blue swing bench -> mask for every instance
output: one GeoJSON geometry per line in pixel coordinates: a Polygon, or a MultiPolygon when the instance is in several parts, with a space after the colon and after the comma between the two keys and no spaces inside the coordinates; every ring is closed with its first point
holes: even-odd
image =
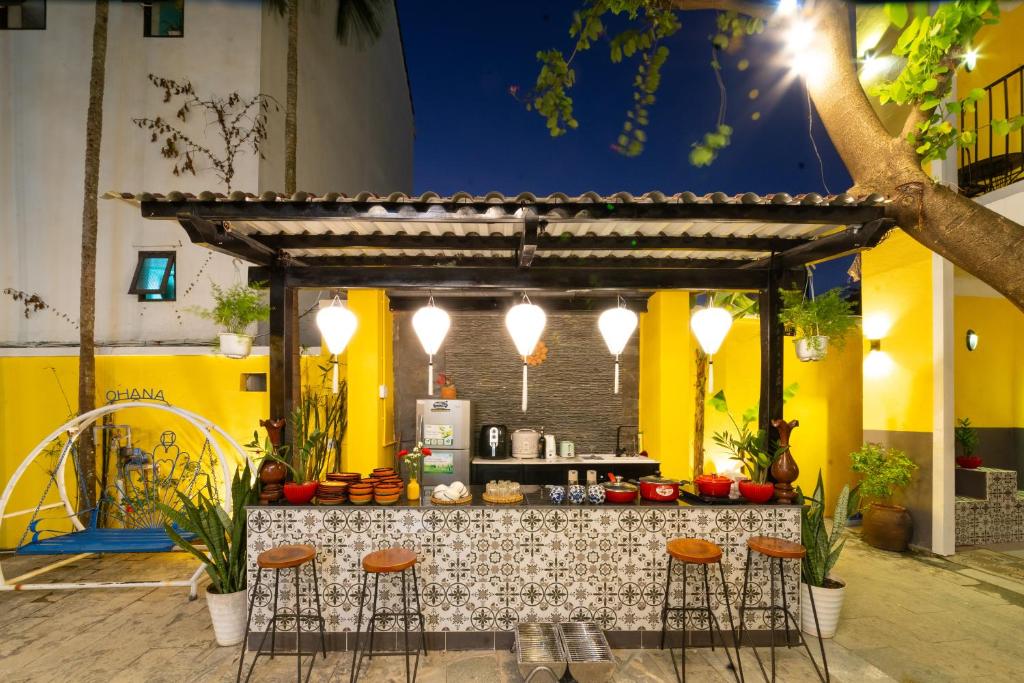
{"type": "MultiPolygon", "coordinates": [[[[162,527],[124,528],[102,528],[97,525],[97,510],[92,508],[89,523],[84,530],[62,533],[46,529],[38,529],[38,523],[46,520],[35,519],[30,522],[28,530],[32,535],[31,539],[16,549],[16,555],[70,555],[88,553],[149,553],[168,552],[175,549],[175,544],[162,527]],[[45,533],[60,534],[45,538],[40,537],[45,533]]],[[[185,540],[192,540],[196,537],[194,533],[181,531],[177,525],[172,526],[185,540]]]]}

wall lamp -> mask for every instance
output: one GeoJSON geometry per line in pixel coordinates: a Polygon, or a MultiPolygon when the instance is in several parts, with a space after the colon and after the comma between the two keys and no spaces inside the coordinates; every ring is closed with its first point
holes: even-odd
{"type": "Polygon", "coordinates": [[[869,351],[864,361],[864,375],[869,378],[881,378],[887,376],[892,370],[894,364],[890,355],[881,349],[881,341],[888,333],[891,327],[891,321],[888,316],[876,314],[865,318],[863,322],[863,332],[869,343],[869,351]]]}

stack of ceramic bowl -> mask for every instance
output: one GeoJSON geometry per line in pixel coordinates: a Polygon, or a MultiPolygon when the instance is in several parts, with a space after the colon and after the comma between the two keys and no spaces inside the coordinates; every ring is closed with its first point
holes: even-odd
{"type": "Polygon", "coordinates": [[[326,474],[326,480],[333,482],[343,482],[351,484],[360,481],[360,473],[338,472],[334,472],[326,474]]]}
{"type": "Polygon", "coordinates": [[[370,481],[362,480],[354,483],[349,483],[348,488],[348,493],[349,501],[356,505],[362,505],[370,503],[373,499],[374,495],[374,483],[370,481]]]}
{"type": "Polygon", "coordinates": [[[377,504],[382,505],[390,505],[395,504],[398,500],[402,490],[402,486],[401,482],[387,481],[381,481],[374,487],[374,499],[377,504]]]}
{"type": "Polygon", "coordinates": [[[329,479],[328,480],[319,482],[316,495],[318,504],[325,505],[336,505],[346,502],[348,483],[343,481],[333,481],[329,479]]]}

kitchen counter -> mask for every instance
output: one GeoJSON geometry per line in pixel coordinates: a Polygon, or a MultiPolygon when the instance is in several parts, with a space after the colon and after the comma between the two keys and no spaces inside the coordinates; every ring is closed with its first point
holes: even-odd
{"type": "Polygon", "coordinates": [[[585,454],[570,458],[504,458],[497,459],[477,457],[472,459],[471,465],[564,465],[586,468],[601,465],[624,465],[651,464],[660,466],[660,461],[640,456],[629,456],[617,457],[611,454],[585,454]]]}
{"type": "MultiPolygon", "coordinates": [[[[769,535],[800,541],[800,510],[798,506],[731,504],[704,506],[681,503],[641,503],[622,505],[552,505],[534,491],[519,505],[491,505],[479,500],[480,487],[472,487],[475,499],[471,505],[435,506],[427,502],[387,506],[254,506],[247,509],[248,529],[247,550],[250,592],[254,590],[258,553],[283,543],[310,543],[317,548],[319,591],[328,630],[328,649],[343,650],[351,646],[357,613],[361,558],[373,550],[397,544],[417,551],[417,569],[430,649],[489,649],[512,646],[514,625],[520,621],[594,620],[600,624],[614,648],[658,647],[667,558],[664,544],[673,537],[700,537],[720,544],[735,619],[748,536],[769,535]]],[[[271,592],[264,587],[256,593],[250,648],[255,646],[269,622],[271,592]]],[[[767,626],[762,611],[747,613],[750,641],[767,644],[767,626]]],[[[754,566],[752,599],[760,606],[766,601],[767,573],[760,560],[754,566]]],[[[798,606],[799,562],[786,565],[788,604],[798,606]]],[[[310,573],[303,572],[302,612],[315,607],[310,573]]],[[[395,622],[379,624],[380,643],[395,643],[395,622]]],[[[386,586],[387,606],[393,608],[396,590],[386,586]]],[[[728,623],[720,603],[716,610],[720,623],[728,623]]],[[[291,608],[293,593],[286,594],[283,603],[291,608]]]]}
{"type": "Polygon", "coordinates": [[[585,481],[587,469],[597,469],[600,480],[606,480],[609,470],[621,478],[634,479],[658,473],[660,469],[660,461],[645,457],[616,457],[610,454],[597,454],[592,459],[587,453],[572,458],[532,459],[507,458],[503,459],[473,458],[470,467],[470,483],[483,484],[492,480],[504,480],[517,481],[524,484],[566,484],[570,470],[577,470],[579,480],[585,481]]]}

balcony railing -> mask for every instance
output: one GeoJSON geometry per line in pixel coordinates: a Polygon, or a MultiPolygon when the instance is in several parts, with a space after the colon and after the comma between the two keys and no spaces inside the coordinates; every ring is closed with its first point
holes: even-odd
{"type": "Polygon", "coordinates": [[[961,131],[974,131],[976,135],[974,145],[960,149],[958,180],[961,193],[967,196],[977,196],[1024,179],[1024,128],[1004,136],[995,133],[991,124],[994,119],[1007,119],[1024,114],[1024,64],[985,87],[985,96],[978,101],[974,112],[961,112],[961,131]]]}

